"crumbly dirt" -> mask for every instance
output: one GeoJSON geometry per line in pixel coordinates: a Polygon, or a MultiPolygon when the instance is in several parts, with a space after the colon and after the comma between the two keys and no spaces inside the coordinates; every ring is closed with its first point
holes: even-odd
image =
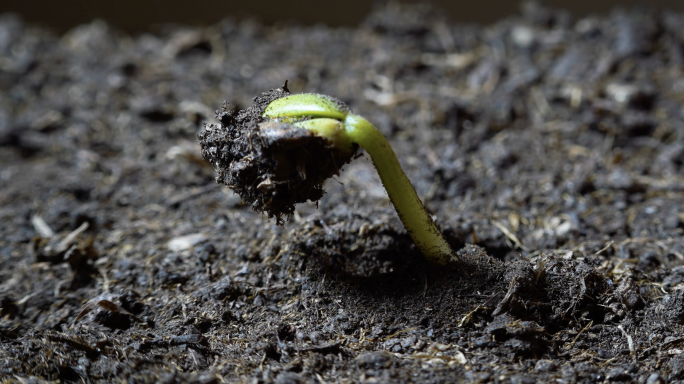
{"type": "Polygon", "coordinates": [[[240,111],[223,106],[216,114],[219,124],[206,123],[198,135],[202,158],[216,167],[218,174],[216,181],[229,187],[257,212],[265,212],[269,218],[275,217],[278,223],[283,224],[282,216],[292,216],[297,203],[312,202],[317,203],[324,194],[323,183],[329,178],[339,174],[341,167],[350,162],[356,149],[351,153],[344,153],[325,138],[315,135],[311,131],[286,123],[271,121],[262,117],[265,109],[271,101],[291,95],[286,84],[281,88],[272,89],[257,96],[250,107],[240,111]]]}
{"type": "Polygon", "coordinates": [[[0,15],[0,379],[4,382],[260,382],[264,383],[435,382],[511,383],[678,382],[684,381],[684,127],[682,123],[684,15],[619,9],[606,16],[574,20],[566,13],[529,4],[518,14],[487,27],[453,24],[425,5],[380,7],[356,28],[305,27],[288,24],[270,26],[227,20],[207,28],[171,27],[132,37],[96,21],[58,36],[8,15],[0,15]],[[442,268],[425,263],[395,213],[366,154],[345,166],[338,176],[325,182],[318,205],[301,202],[281,226],[217,182],[214,166],[203,160],[196,138],[204,123],[227,127],[261,92],[279,87],[287,78],[291,91],[335,95],[387,135],[406,172],[463,263],[442,268]]]}

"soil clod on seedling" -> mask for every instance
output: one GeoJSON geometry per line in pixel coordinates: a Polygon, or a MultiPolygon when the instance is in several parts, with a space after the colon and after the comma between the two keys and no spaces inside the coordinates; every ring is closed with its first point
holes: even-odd
{"type": "Polygon", "coordinates": [[[270,121],[262,116],[264,109],[274,100],[290,95],[286,85],[281,88],[268,91],[255,98],[253,106],[238,112],[228,109],[225,104],[216,114],[221,124],[206,124],[198,136],[202,150],[202,156],[214,165],[218,172],[217,182],[222,183],[232,188],[256,211],[266,213],[270,219],[274,217],[281,223],[282,217],[293,214],[295,204],[311,201],[316,203],[323,195],[322,183],[327,179],[339,173],[342,166],[351,160],[356,148],[349,153],[338,150],[325,139],[308,130],[290,124],[270,121]]]}

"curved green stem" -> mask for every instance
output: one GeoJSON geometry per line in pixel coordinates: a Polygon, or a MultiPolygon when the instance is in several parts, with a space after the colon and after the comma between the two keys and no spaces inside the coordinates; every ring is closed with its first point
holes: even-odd
{"type": "Polygon", "coordinates": [[[328,96],[313,94],[297,94],[278,99],[270,103],[265,110],[263,116],[270,119],[278,119],[315,132],[319,136],[327,138],[336,148],[351,151],[351,143],[356,143],[368,152],[395,209],[409,234],[421,252],[428,260],[443,265],[449,262],[457,261],[457,257],[432,220],[403,171],[389,143],[376,127],[363,117],[353,114],[345,104],[328,96]]]}
{"type": "Polygon", "coordinates": [[[442,265],[456,260],[455,254],[438,229],[417,195],[411,183],[404,173],[392,148],[389,143],[379,130],[364,118],[350,113],[345,120],[346,131],[351,141],[358,144],[368,152],[387,192],[391,201],[407,231],[423,255],[431,261],[442,265]]]}

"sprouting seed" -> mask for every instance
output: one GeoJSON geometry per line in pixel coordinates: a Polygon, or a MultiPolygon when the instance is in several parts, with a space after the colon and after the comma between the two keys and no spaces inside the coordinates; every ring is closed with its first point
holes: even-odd
{"type": "Polygon", "coordinates": [[[441,265],[457,261],[455,253],[444,238],[423,205],[401,167],[389,143],[376,127],[364,118],[353,113],[347,105],[333,97],[317,94],[291,94],[285,87],[267,92],[256,98],[254,106],[238,113],[217,112],[221,125],[207,125],[199,135],[203,156],[213,164],[218,164],[219,176],[216,181],[229,185],[256,210],[266,212],[269,216],[279,218],[294,211],[294,204],[306,201],[317,201],[322,195],[322,182],[338,172],[343,165],[351,161],[358,147],[365,149],[369,154],[392,203],[410,236],[421,252],[430,261],[441,265]],[[223,154],[216,157],[213,153],[223,154]]]}

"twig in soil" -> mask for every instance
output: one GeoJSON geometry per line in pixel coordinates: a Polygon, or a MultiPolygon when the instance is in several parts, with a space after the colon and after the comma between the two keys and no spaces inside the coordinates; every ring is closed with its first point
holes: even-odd
{"type": "MultiPolygon", "coordinates": [[[[659,351],[667,351],[668,354],[673,354],[674,351],[680,351],[677,353],[681,353],[681,351],[683,350],[674,348],[675,346],[679,347],[680,345],[684,340],[684,338],[680,338],[682,337],[663,343],[658,348],[659,351]]],[[[654,348],[655,347],[650,347],[649,350],[654,348]]],[[[645,355],[646,351],[644,351],[645,355]]]]}
{"type": "Polygon", "coordinates": [[[598,367],[601,368],[602,368],[618,358],[618,356],[615,356],[607,360],[598,367]]]}
{"type": "Polygon", "coordinates": [[[610,248],[614,243],[613,241],[610,241],[605,247],[600,250],[596,252],[594,256],[598,256],[599,255],[603,252],[610,248]]]}
{"type": "Polygon", "coordinates": [[[31,215],[31,222],[35,229],[41,237],[47,238],[51,238],[55,236],[54,232],[44,220],[41,216],[35,215],[31,215]]]}
{"type": "Polygon", "coordinates": [[[493,219],[492,224],[504,233],[504,235],[508,238],[514,243],[521,249],[524,251],[527,251],[526,247],[521,243],[519,239],[502,224],[495,220],[494,221],[493,219]]]}
{"type": "Polygon", "coordinates": [[[59,254],[66,251],[74,240],[84,231],[89,227],[88,222],[83,222],[79,227],[70,233],[59,243],[55,249],[55,253],[59,254]]]}
{"type": "Polygon", "coordinates": [[[458,327],[461,328],[468,323],[469,323],[472,318],[472,317],[477,311],[481,309],[483,310],[487,310],[488,308],[481,306],[477,306],[477,307],[465,315],[464,316],[459,323],[458,327]]]}
{"type": "Polygon", "coordinates": [[[110,281],[108,278],[106,271],[102,268],[98,268],[98,272],[99,272],[103,279],[103,287],[106,293],[110,293],[110,281]]]}
{"type": "Polygon", "coordinates": [[[646,282],[652,285],[657,287],[666,295],[669,293],[664,289],[662,284],[660,283],[650,282],[652,281],[646,280],[642,280],[638,283],[646,282]]]}
{"type": "Polygon", "coordinates": [[[22,305],[29,301],[28,300],[37,295],[43,292],[40,291],[37,291],[26,295],[21,299],[15,302],[14,304],[17,305],[22,305]]]}
{"type": "Polygon", "coordinates": [[[618,325],[617,327],[623,334],[627,339],[630,352],[630,354],[634,360],[637,360],[636,352],[635,347],[633,340],[633,338],[626,332],[622,326],[623,325],[618,325]]]}
{"type": "Polygon", "coordinates": [[[398,335],[403,333],[412,331],[416,329],[415,326],[414,328],[410,328],[403,330],[397,332],[393,334],[381,339],[381,341],[385,341],[397,336],[398,335]]]}
{"type": "Polygon", "coordinates": [[[570,344],[566,347],[566,351],[571,350],[574,345],[583,332],[590,328],[593,324],[593,320],[592,320],[578,333],[570,344]]]}
{"type": "Polygon", "coordinates": [[[471,321],[473,316],[478,310],[482,310],[486,311],[491,309],[493,303],[501,301],[503,295],[501,292],[497,292],[486,300],[484,303],[478,306],[474,309],[465,315],[464,316],[459,323],[458,327],[461,328],[467,324],[471,321]]]}
{"type": "Polygon", "coordinates": [[[321,384],[327,384],[327,383],[324,379],[319,373],[315,373],[315,375],[318,380],[321,384]]]}

